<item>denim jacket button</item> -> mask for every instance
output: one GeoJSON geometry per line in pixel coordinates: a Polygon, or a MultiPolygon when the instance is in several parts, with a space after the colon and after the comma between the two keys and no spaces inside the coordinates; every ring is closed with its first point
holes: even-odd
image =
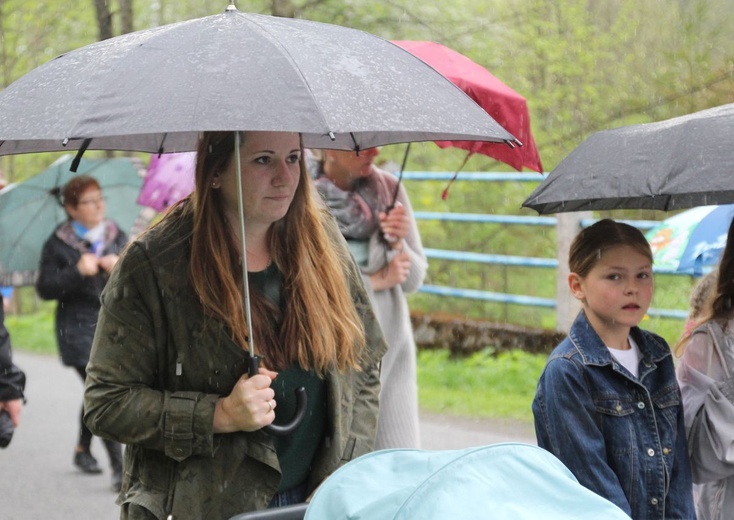
{"type": "Polygon", "coordinates": [[[672,451],[671,448],[666,447],[662,449],[664,455],[669,455],[671,452],[672,451]]]}
{"type": "Polygon", "coordinates": [[[644,402],[641,401],[637,403],[638,408],[640,409],[644,409],[645,407],[645,406],[644,402]]]}
{"type": "Polygon", "coordinates": [[[655,455],[655,451],[651,448],[650,447],[647,451],[647,454],[652,457],[653,456],[655,455]]]}
{"type": "Polygon", "coordinates": [[[653,506],[657,506],[658,504],[658,499],[656,498],[652,498],[651,501],[650,501],[653,506]]]}

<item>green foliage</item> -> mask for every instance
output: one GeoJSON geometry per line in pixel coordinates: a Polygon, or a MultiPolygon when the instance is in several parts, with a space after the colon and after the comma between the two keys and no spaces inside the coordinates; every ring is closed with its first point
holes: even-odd
{"type": "Polygon", "coordinates": [[[5,324],[9,332],[14,349],[20,349],[42,354],[52,354],[57,352],[56,340],[54,330],[54,303],[46,302],[33,313],[14,314],[6,316],[5,324]]]}
{"type": "Polygon", "coordinates": [[[419,351],[418,359],[419,401],[422,409],[428,412],[482,418],[510,418],[528,422],[532,421],[531,405],[537,382],[546,360],[545,356],[533,355],[520,351],[504,352],[496,355],[489,348],[464,359],[452,359],[447,351],[419,351]]]}

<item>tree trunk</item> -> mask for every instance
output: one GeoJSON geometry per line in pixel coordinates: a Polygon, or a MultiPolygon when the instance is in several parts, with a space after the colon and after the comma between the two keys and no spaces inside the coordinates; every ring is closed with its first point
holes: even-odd
{"type": "Polygon", "coordinates": [[[272,0],[271,9],[272,15],[282,17],[295,18],[295,6],[292,0],[272,0]]]}
{"type": "Polygon", "coordinates": [[[133,0],[120,0],[121,31],[121,34],[125,34],[130,33],[134,31],[133,3],[133,0]]]}
{"type": "Polygon", "coordinates": [[[94,0],[95,8],[96,10],[100,41],[113,37],[112,18],[107,1],[108,0],[94,0]]]}

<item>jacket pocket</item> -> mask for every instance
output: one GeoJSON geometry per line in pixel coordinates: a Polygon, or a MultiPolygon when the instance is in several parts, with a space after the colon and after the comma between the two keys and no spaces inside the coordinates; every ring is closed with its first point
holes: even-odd
{"type": "Polygon", "coordinates": [[[610,416],[623,417],[634,413],[633,405],[630,401],[621,399],[617,397],[598,396],[600,397],[594,397],[594,404],[597,412],[606,416],[610,416]]]}
{"type": "Polygon", "coordinates": [[[667,431],[677,432],[678,413],[681,405],[681,397],[677,383],[675,383],[665,387],[651,396],[652,401],[658,413],[658,416],[666,422],[667,431]]]}

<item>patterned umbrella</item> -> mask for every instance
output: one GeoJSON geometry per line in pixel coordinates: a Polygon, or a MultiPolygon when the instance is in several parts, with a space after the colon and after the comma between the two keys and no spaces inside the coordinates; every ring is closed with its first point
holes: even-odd
{"type": "Polygon", "coordinates": [[[166,209],[188,195],[194,188],[194,173],[196,158],[196,152],[181,152],[183,153],[164,154],[160,156],[154,154],[151,159],[137,202],[141,205],[152,208],[160,212],[166,209]]]}
{"type": "Polygon", "coordinates": [[[728,230],[734,216],[734,204],[730,205],[697,207],[678,214],[665,220],[647,232],[646,236],[653,250],[655,267],[700,275],[703,267],[717,264],[725,247],[728,230]]]}

